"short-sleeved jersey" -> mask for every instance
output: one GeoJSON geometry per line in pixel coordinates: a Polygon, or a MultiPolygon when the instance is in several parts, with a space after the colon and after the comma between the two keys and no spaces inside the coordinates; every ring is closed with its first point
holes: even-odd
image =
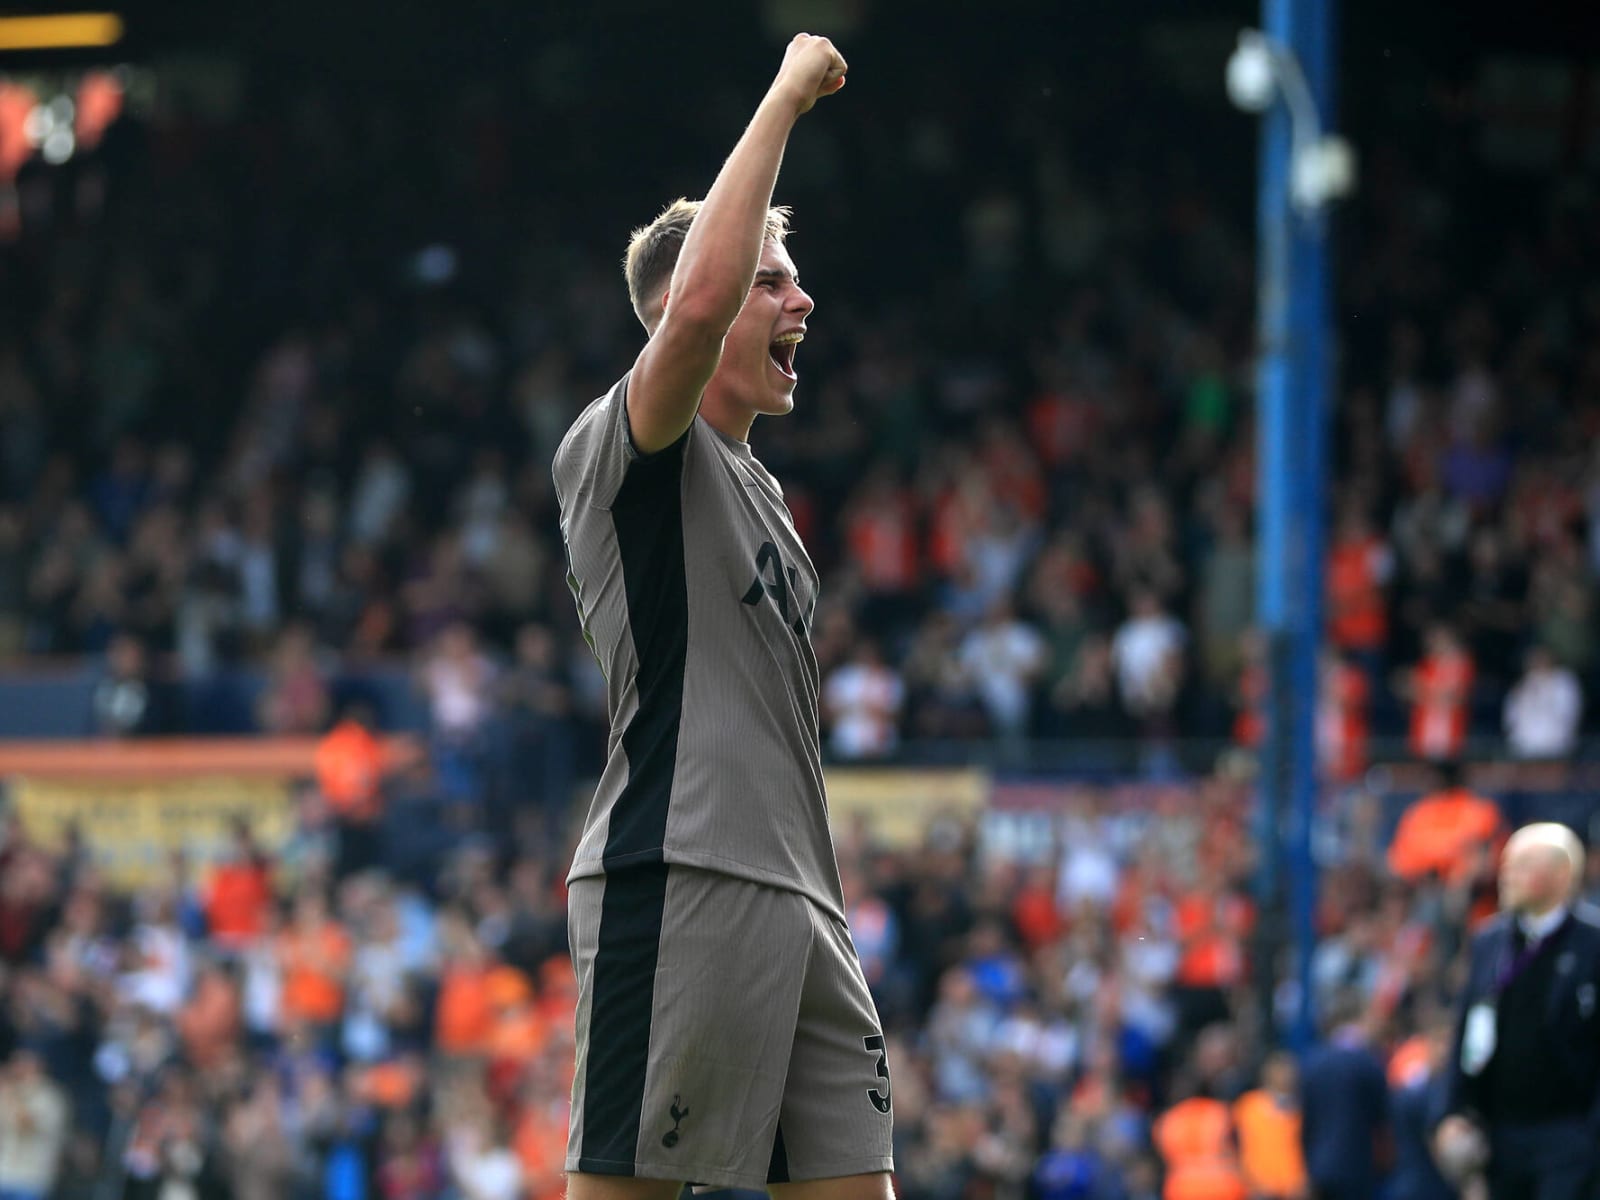
{"type": "Polygon", "coordinates": [[[833,911],[843,913],[839,875],[827,821],[818,729],[818,667],[809,636],[819,582],[776,482],[743,443],[723,435],[698,416],[676,444],[643,456],[634,447],[626,417],[627,375],[579,416],[557,450],[553,469],[573,591],[582,625],[606,678],[611,729],[605,768],[589,810],[568,880],[650,863],[682,863],[800,892],[833,911]]]}

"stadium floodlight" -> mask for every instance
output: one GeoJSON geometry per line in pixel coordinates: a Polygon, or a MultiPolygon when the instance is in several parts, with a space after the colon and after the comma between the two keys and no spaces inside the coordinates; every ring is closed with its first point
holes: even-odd
{"type": "Polygon", "coordinates": [[[1291,127],[1290,195],[1297,210],[1306,216],[1315,215],[1329,202],[1349,194],[1354,189],[1356,172],[1353,152],[1345,138],[1323,133],[1321,120],[1300,64],[1291,50],[1256,30],[1242,30],[1226,69],[1226,86],[1230,98],[1239,109],[1256,115],[1267,111],[1280,93],[1289,112],[1291,127]]]}

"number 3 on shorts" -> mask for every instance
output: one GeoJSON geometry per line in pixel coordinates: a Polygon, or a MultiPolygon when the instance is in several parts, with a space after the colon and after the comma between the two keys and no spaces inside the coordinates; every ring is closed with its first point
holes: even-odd
{"type": "Polygon", "coordinates": [[[864,1046],[868,1051],[877,1054],[876,1073],[884,1082],[881,1091],[876,1088],[867,1089],[869,1098],[878,1113],[887,1114],[891,1107],[891,1085],[886,1053],[884,1034],[874,1034],[863,1037],[864,1046]]]}

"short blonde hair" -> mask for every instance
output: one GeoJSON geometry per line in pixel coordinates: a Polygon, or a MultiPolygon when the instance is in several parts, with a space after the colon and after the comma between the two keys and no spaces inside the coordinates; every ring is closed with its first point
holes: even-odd
{"type": "MultiPolygon", "coordinates": [[[[624,268],[631,303],[636,313],[647,329],[653,330],[660,315],[655,303],[670,281],[691,224],[700,210],[703,202],[680,197],[667,206],[653,221],[632,231],[624,260],[624,268]]],[[[766,238],[782,246],[788,234],[791,211],[786,205],[768,208],[765,232],[766,238]]]]}

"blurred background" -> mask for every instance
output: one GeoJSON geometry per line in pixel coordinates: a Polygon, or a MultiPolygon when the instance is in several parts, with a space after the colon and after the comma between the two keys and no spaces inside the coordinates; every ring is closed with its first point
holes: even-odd
{"type": "Polygon", "coordinates": [[[1362,1048],[1392,1089],[1370,1157],[1371,1195],[1450,1196],[1421,1153],[1420,1112],[1472,924],[1494,908],[1494,858],[1506,830],[1532,818],[1563,820],[1591,842],[1600,772],[1600,85],[1600,39],[1538,6],[1343,4],[1333,94],[1360,180],[1330,217],[1334,337],[1317,743],[1315,944],[1301,971],[1259,875],[1257,763],[1267,723],[1266,643],[1256,623],[1256,121],[1228,104],[1223,66],[1256,8],[1229,0],[1149,0],[1127,5],[806,0],[689,4],[124,4],[112,45],[40,51],[0,39],[0,1120],[3,1196],[557,1198],[573,1054],[562,876],[605,742],[604,686],[573,619],[548,467],[568,422],[628,367],[641,341],[619,268],[627,233],[678,194],[702,195],[797,29],[832,35],[852,64],[849,90],[798,126],[775,198],[796,208],[791,250],[815,301],[795,414],[753,432],[825,580],[816,620],[830,794],[853,931],[891,1039],[900,1194],[911,1200],[1116,1200],[1298,1196],[1333,1144],[1301,1146],[1296,1058],[1273,1056],[1310,986],[1324,1033],[1362,1048]]]}

